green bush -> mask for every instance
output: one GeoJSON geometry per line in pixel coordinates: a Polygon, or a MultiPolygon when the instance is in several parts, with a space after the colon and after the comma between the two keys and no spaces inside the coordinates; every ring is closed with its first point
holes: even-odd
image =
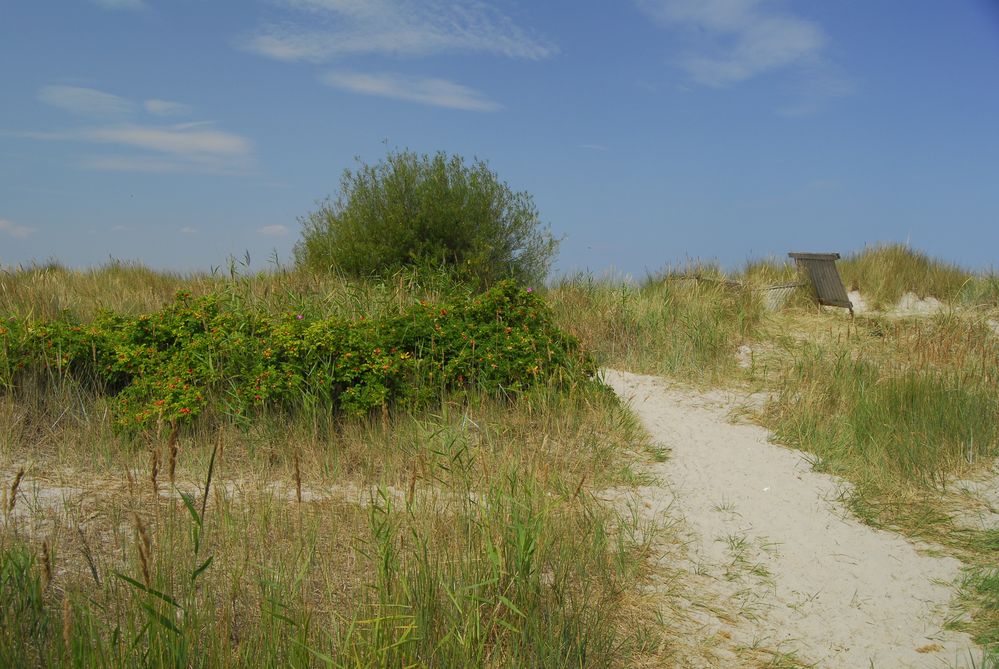
{"type": "Polygon", "coordinates": [[[396,316],[373,319],[315,319],[304,313],[266,314],[214,294],[196,298],[182,290],[172,304],[157,312],[136,317],[104,313],[87,326],[63,320],[32,323],[9,318],[0,329],[0,390],[15,391],[30,378],[43,384],[70,379],[111,397],[117,424],[130,432],[168,423],[187,423],[206,413],[246,420],[264,408],[333,410],[358,415],[398,400],[421,402],[440,395],[440,391],[474,385],[489,391],[516,392],[541,381],[560,384],[588,378],[596,368],[574,338],[559,329],[543,299],[510,281],[501,281],[485,294],[444,304],[421,302],[396,316]]]}
{"type": "Polygon", "coordinates": [[[302,220],[303,235],[295,250],[296,265],[315,271],[340,271],[351,276],[384,276],[409,266],[445,269],[485,287],[507,277],[530,283],[540,282],[546,276],[559,242],[541,225],[532,197],[525,192],[514,192],[481,160],[467,166],[461,157],[438,153],[431,157],[406,151],[391,153],[377,165],[360,164],[356,170],[344,170],[338,195],[302,220]]]}

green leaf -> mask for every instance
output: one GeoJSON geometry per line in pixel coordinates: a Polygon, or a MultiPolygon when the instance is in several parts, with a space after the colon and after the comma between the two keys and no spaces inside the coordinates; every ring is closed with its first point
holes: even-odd
{"type": "Polygon", "coordinates": [[[498,598],[505,606],[514,612],[522,618],[526,618],[526,614],[523,613],[513,602],[503,595],[499,595],[498,598]]]}
{"type": "Polygon", "coordinates": [[[213,556],[209,556],[205,561],[192,572],[191,579],[192,585],[200,575],[212,564],[213,560],[213,556]]]}
{"type": "Polygon", "coordinates": [[[183,607],[171,596],[156,590],[147,587],[142,583],[119,572],[114,572],[115,576],[125,581],[137,589],[158,598],[167,603],[183,611],[183,607]]]}
{"type": "Polygon", "coordinates": [[[202,526],[202,521],[196,509],[193,494],[183,492],[178,489],[182,500],[189,513],[194,521],[199,527],[202,526]]]}
{"type": "Polygon", "coordinates": [[[172,621],[167,617],[155,610],[151,605],[146,602],[142,602],[141,605],[144,610],[149,614],[150,618],[165,628],[179,635],[180,631],[172,621]]]}

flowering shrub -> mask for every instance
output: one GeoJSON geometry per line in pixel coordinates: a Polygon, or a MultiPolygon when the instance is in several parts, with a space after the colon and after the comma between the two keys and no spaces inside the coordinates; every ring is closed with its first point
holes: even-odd
{"type": "Polygon", "coordinates": [[[15,391],[29,374],[41,379],[73,378],[111,396],[117,425],[132,432],[164,422],[187,423],[208,412],[247,419],[266,407],[321,409],[359,415],[396,401],[422,401],[444,390],[473,385],[489,390],[516,392],[539,382],[566,383],[587,378],[595,371],[593,361],[574,338],[557,328],[543,299],[506,280],[478,297],[447,304],[419,303],[400,316],[376,320],[315,319],[300,313],[274,315],[242,309],[217,294],[196,298],[182,291],[163,310],[134,318],[105,312],[88,325],[61,321],[30,323],[14,319],[0,321],[0,391],[15,391]]]}

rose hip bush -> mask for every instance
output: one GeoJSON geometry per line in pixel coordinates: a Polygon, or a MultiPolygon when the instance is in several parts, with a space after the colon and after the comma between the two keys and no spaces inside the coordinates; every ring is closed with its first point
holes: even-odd
{"type": "Polygon", "coordinates": [[[425,402],[449,390],[471,387],[514,394],[538,383],[567,384],[588,379],[596,370],[592,359],[573,337],[558,328],[542,298],[508,280],[479,296],[442,304],[418,303],[399,316],[375,320],[317,319],[301,313],[272,314],[249,310],[221,294],[195,298],[180,291],[173,302],[158,312],[132,318],[108,312],[85,324],[67,321],[33,322],[16,319],[0,320],[0,392],[16,392],[28,379],[50,384],[72,379],[110,397],[116,425],[129,432],[167,423],[189,423],[207,414],[247,420],[267,408],[319,410],[361,415],[396,402],[425,402]]]}

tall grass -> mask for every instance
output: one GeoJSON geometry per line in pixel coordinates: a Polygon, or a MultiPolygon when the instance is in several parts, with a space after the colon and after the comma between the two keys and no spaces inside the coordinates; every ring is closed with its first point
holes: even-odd
{"type": "Polygon", "coordinates": [[[942,301],[949,302],[957,300],[972,278],[972,273],[954,264],[940,260],[901,244],[888,244],[871,247],[850,255],[838,263],[840,272],[848,290],[859,290],[875,308],[889,308],[895,305],[905,293],[913,293],[921,298],[934,297],[942,301]]]}
{"type": "MultiPolygon", "coordinates": [[[[540,389],[518,406],[485,396],[443,405],[441,414],[352,421],[326,436],[300,424],[270,437],[224,433],[211,440],[182,439],[176,489],[168,484],[162,467],[156,493],[147,449],[129,455],[126,444],[86,445],[88,453],[108,448],[104,465],[62,471],[68,486],[88,489],[67,508],[46,505],[45,475],[30,469],[14,513],[6,516],[0,537],[0,666],[573,666],[623,666],[657,650],[647,648],[640,632],[655,623],[637,604],[651,568],[645,557],[657,532],[593,500],[591,489],[622,482],[621,458],[642,441],[633,422],[610,396],[587,385],[567,394],[540,389]],[[45,584],[41,541],[51,543],[56,577],[45,584]],[[100,482],[90,489],[85,481],[95,474],[100,482]]],[[[8,463],[28,458],[22,441],[1,458],[8,463]]]]}
{"type": "Polygon", "coordinates": [[[396,503],[384,488],[374,493],[366,516],[355,507],[317,503],[295,510],[286,499],[256,498],[252,512],[239,508],[242,501],[217,497],[203,523],[178,502],[145,505],[147,526],[130,541],[124,537],[105,547],[98,567],[101,584],[86,579],[79,556],[67,540],[60,578],[46,587],[36,552],[24,541],[7,538],[0,547],[3,603],[0,607],[0,662],[5,666],[407,666],[612,666],[639,649],[629,646],[632,632],[623,627],[630,583],[644,570],[636,547],[623,538],[606,511],[585,500],[546,500],[531,479],[509,471],[476,500],[467,489],[451,488],[452,499],[429,510],[420,501],[396,503]],[[201,536],[201,553],[189,537],[201,536]]]}
{"type": "Polygon", "coordinates": [[[572,277],[558,282],[550,291],[549,300],[564,328],[576,335],[596,356],[600,364],[624,367],[637,372],[660,374],[698,383],[712,383],[724,379],[736,369],[735,353],[739,346],[757,334],[764,317],[762,301],[758,293],[726,283],[720,274],[709,269],[700,277],[672,275],[651,278],[642,285],[587,276],[572,277]]]}
{"type": "Polygon", "coordinates": [[[954,481],[988,475],[999,453],[999,340],[981,320],[953,313],[928,319],[861,318],[825,325],[830,331],[804,342],[787,341],[784,355],[792,356],[792,362],[784,366],[762,419],[778,441],[814,453],[817,468],[844,477],[854,485],[847,496],[851,508],[865,521],[940,545],[973,567],[962,594],[971,622],[956,622],[986,647],[987,665],[999,661],[999,614],[994,579],[999,533],[963,527],[954,520],[965,503],[954,481]]]}
{"type": "Polygon", "coordinates": [[[0,271],[0,315],[52,320],[67,315],[79,320],[90,321],[101,309],[128,315],[138,315],[158,310],[171,301],[178,290],[184,290],[195,296],[223,293],[254,308],[273,313],[308,310],[316,316],[354,318],[364,315],[368,317],[395,314],[419,300],[441,301],[441,297],[468,293],[469,289],[449,274],[403,270],[386,279],[350,280],[335,274],[283,270],[249,272],[247,264],[232,259],[226,268],[214,268],[212,272],[177,273],[155,271],[135,263],[115,262],[99,267],[81,270],[68,269],[56,263],[0,271]]]}
{"type": "MultiPolygon", "coordinates": [[[[643,589],[654,567],[647,557],[658,530],[595,500],[594,491],[638,481],[630,467],[643,457],[644,436],[613,395],[595,384],[539,385],[511,399],[474,388],[443,394],[432,410],[410,413],[402,408],[357,418],[291,411],[261,411],[251,423],[222,421],[130,436],[113,430],[101,390],[56,376],[0,396],[0,477],[8,490],[15,470],[26,469],[0,520],[0,666],[478,666],[601,667],[660,661],[671,652],[643,589]]],[[[0,310],[32,319],[50,318],[68,310],[83,321],[105,308],[137,313],[161,306],[179,288],[198,294],[224,291],[232,301],[264,310],[347,316],[397,313],[419,299],[466,290],[447,279],[401,274],[389,280],[352,284],[304,274],[159,276],[129,265],[77,273],[53,265],[0,276],[0,310]]]]}
{"type": "Polygon", "coordinates": [[[999,342],[982,323],[947,314],[928,320],[859,319],[833,342],[800,345],[780,384],[778,396],[764,417],[780,441],[816,452],[822,466],[880,492],[921,484],[938,485],[999,454],[999,342]]]}
{"type": "MultiPolygon", "coordinates": [[[[992,307],[999,306],[999,280],[994,272],[974,273],[956,264],[935,258],[903,244],[880,244],[852,253],[836,264],[847,291],[860,291],[869,307],[881,310],[892,309],[907,292],[922,298],[932,297],[955,306],[992,307]]],[[[749,285],[759,287],[802,280],[797,268],[793,263],[779,257],[749,261],[735,276],[749,285]]],[[[798,299],[794,303],[802,305],[804,300],[798,299]]]]}
{"type": "MultiPolygon", "coordinates": [[[[609,392],[589,384],[534,388],[514,401],[475,390],[442,396],[431,412],[389,411],[354,420],[312,412],[261,411],[251,423],[195,425],[174,442],[168,432],[127,438],[111,430],[106,401],[91,389],[58,379],[28,386],[16,397],[0,393],[0,468],[6,489],[21,466],[27,470],[14,506],[0,524],[0,666],[613,666],[666,664],[673,659],[668,629],[652,620],[644,587],[652,567],[646,558],[657,532],[593,500],[596,491],[642,480],[632,469],[645,443],[634,421],[609,392]],[[166,473],[177,459],[176,487],[166,473]],[[155,494],[151,467],[159,462],[155,494]]],[[[767,317],[757,287],[793,280],[793,266],[769,261],[748,265],[735,283],[710,266],[652,278],[641,284],[582,276],[560,280],[544,294],[563,328],[578,336],[601,363],[705,385],[735,379],[738,347],[749,343],[766,362],[759,384],[775,394],[761,419],[783,442],[813,452],[818,466],[854,482],[853,508],[867,520],[943,544],[981,568],[966,589],[980,640],[996,638],[995,535],[955,531],[940,501],[955,478],[976,475],[999,451],[999,343],[981,315],[951,314],[923,320],[847,319],[793,309],[767,317]]],[[[82,273],[50,265],[0,275],[0,313],[43,319],[68,311],[85,321],[104,308],[134,314],[160,308],[179,288],[198,294],[225,292],[233,302],[267,311],[347,317],[398,313],[415,302],[466,290],[446,278],[411,274],[365,283],[284,271],[247,276],[236,263],[215,274],[167,275],[121,264],[82,273]]],[[[869,263],[864,276],[846,260],[840,267],[848,286],[855,275],[892,305],[905,290],[970,304],[997,304],[995,277],[963,279],[895,251],[869,263]]]]}
{"type": "Polygon", "coordinates": [[[738,273],[737,277],[741,280],[754,286],[761,287],[795,282],[801,279],[798,269],[794,263],[789,261],[785,258],[771,257],[748,261],[738,273]]]}

